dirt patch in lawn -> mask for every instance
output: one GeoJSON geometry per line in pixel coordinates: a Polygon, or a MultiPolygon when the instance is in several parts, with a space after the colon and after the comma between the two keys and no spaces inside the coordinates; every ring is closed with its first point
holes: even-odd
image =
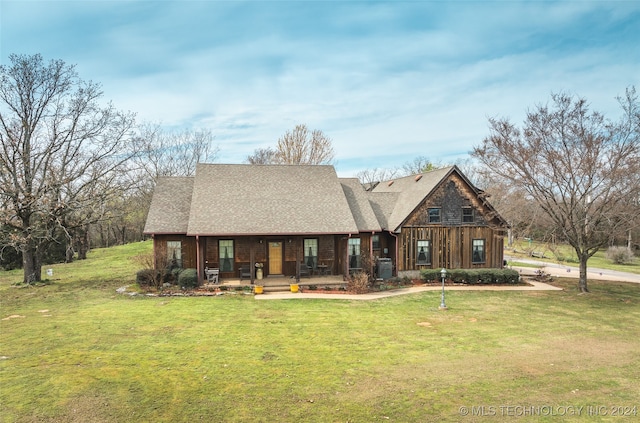
{"type": "MultiPolygon", "coordinates": [[[[109,403],[108,400],[98,395],[94,396],[88,395],[75,397],[59,415],[47,417],[35,414],[29,418],[19,420],[24,422],[39,423],[110,423],[120,421],[112,413],[112,408],[109,403]]],[[[134,416],[131,421],[136,421],[134,416]]]]}
{"type": "MultiPolygon", "coordinates": [[[[583,372],[596,374],[604,369],[621,369],[632,364],[635,359],[635,344],[619,341],[572,338],[574,339],[557,339],[533,345],[522,344],[501,348],[488,355],[486,351],[479,353],[467,352],[451,357],[439,359],[427,358],[422,362],[413,362],[395,367],[391,372],[388,367],[383,374],[352,380],[347,391],[354,401],[383,401],[390,396],[399,395],[413,396],[417,393],[424,398],[439,398],[447,392],[454,393],[459,399],[465,396],[490,395],[493,390],[504,391],[504,386],[486,387],[487,393],[482,393],[488,380],[493,384],[519,387],[524,379],[536,383],[558,382],[551,385],[557,390],[570,394],[580,382],[572,383],[569,387],[566,381],[583,372]]],[[[548,395],[548,398],[536,398],[536,400],[554,400],[554,392],[534,391],[538,397],[548,395]]],[[[512,392],[516,399],[525,392],[514,388],[512,392]]],[[[429,322],[419,322],[418,326],[433,327],[429,322]]]]}

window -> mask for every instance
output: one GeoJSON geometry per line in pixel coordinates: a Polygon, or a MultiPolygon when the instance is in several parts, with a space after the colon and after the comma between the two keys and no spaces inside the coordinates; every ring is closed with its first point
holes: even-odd
{"type": "Polygon", "coordinates": [[[440,208],[429,208],[428,211],[429,223],[440,223],[441,221],[440,208]]]}
{"type": "Polygon", "coordinates": [[[303,244],[304,250],[304,261],[310,268],[315,269],[318,262],[318,239],[304,239],[303,244]]]}
{"type": "Polygon", "coordinates": [[[372,249],[375,250],[379,250],[380,248],[380,241],[379,236],[378,234],[374,234],[373,236],[372,234],[372,249]]]}
{"type": "Polygon", "coordinates": [[[232,272],[234,268],[233,264],[234,262],[234,240],[219,240],[219,247],[220,269],[221,272],[232,272]]]}
{"type": "Polygon", "coordinates": [[[167,241],[167,255],[168,267],[173,268],[182,268],[182,254],[181,241],[167,241]]]}
{"type": "Polygon", "coordinates": [[[473,239],[472,244],[472,263],[483,263],[486,261],[485,254],[485,239],[473,239]]]}
{"type": "Polygon", "coordinates": [[[470,207],[463,207],[462,212],[462,219],[463,223],[473,223],[474,221],[474,216],[473,209],[470,207]]]}
{"type": "Polygon", "coordinates": [[[416,263],[419,265],[427,265],[431,264],[431,244],[430,240],[417,240],[417,258],[416,263]]]}
{"type": "Polygon", "coordinates": [[[360,238],[349,238],[348,242],[349,262],[349,268],[361,268],[360,247],[360,238]]]}

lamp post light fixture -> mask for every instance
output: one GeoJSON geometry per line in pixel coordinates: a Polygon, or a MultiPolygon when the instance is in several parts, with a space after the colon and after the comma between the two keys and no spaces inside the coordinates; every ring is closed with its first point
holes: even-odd
{"type": "Polygon", "coordinates": [[[441,302],[439,309],[441,310],[445,310],[448,308],[447,307],[445,303],[445,290],[444,285],[447,272],[445,268],[441,268],[443,269],[440,271],[442,283],[442,287],[441,302]]]}

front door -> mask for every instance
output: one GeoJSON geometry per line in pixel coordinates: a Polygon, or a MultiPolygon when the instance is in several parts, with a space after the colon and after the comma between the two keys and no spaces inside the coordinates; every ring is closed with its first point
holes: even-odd
{"type": "Polygon", "coordinates": [[[269,242],[269,274],[274,275],[281,275],[283,268],[283,253],[282,251],[283,243],[279,241],[277,242],[269,242]]]}

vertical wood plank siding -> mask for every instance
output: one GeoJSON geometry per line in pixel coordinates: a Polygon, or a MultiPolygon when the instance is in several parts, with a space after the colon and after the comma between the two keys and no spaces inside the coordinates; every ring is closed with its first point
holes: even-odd
{"type": "Polygon", "coordinates": [[[502,260],[503,240],[501,234],[488,227],[461,226],[447,227],[432,226],[430,227],[406,227],[401,230],[399,246],[400,250],[398,271],[413,270],[423,268],[446,268],[450,269],[461,268],[502,268],[502,260]],[[431,265],[417,265],[417,244],[418,240],[430,240],[432,250],[431,265]],[[472,263],[472,243],[473,239],[485,239],[485,263],[472,263]]]}
{"type": "Polygon", "coordinates": [[[465,268],[501,268],[503,264],[503,244],[504,228],[493,210],[477,196],[470,186],[455,173],[442,183],[407,219],[401,230],[399,242],[399,256],[398,271],[417,270],[424,268],[446,268],[450,269],[465,268]],[[430,240],[432,250],[431,265],[417,265],[417,244],[418,240],[430,240]],[[472,263],[472,243],[473,239],[485,239],[485,263],[472,263]],[[440,212],[440,221],[431,223],[429,219],[429,208],[438,208],[440,212]],[[465,208],[471,209],[473,223],[464,223],[463,212],[465,208]]]}

